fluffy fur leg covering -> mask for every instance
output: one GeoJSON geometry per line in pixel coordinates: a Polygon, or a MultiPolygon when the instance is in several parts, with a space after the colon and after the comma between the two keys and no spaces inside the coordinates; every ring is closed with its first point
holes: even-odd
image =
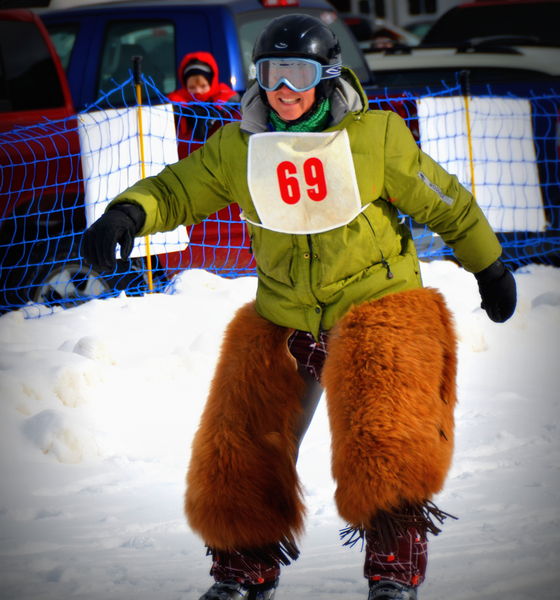
{"type": "Polygon", "coordinates": [[[304,507],[295,465],[296,445],[294,435],[295,424],[301,410],[300,400],[305,385],[297,371],[296,362],[287,349],[288,329],[274,325],[257,314],[253,302],[239,309],[226,331],[219,360],[199,428],[194,438],[185,499],[185,510],[190,526],[200,534],[210,548],[226,551],[264,551],[282,561],[282,552],[294,558],[298,555],[293,542],[303,529],[304,507]]]}
{"type": "Polygon", "coordinates": [[[439,291],[427,288],[393,294],[355,307],[339,323],[329,337],[329,352],[323,371],[332,436],[332,473],[337,484],[336,499],[339,512],[354,531],[386,529],[387,538],[394,537],[412,526],[437,533],[438,529],[429,526],[431,516],[441,521],[446,515],[431,504],[430,498],[442,488],[452,458],[454,425],[453,412],[456,401],[456,341],[452,318],[439,291]],[[401,527],[394,524],[401,518],[401,527]]]}

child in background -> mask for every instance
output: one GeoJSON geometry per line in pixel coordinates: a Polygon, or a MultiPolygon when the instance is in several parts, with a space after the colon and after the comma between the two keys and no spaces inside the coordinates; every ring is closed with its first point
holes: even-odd
{"type": "MultiPolygon", "coordinates": [[[[178,69],[178,78],[182,83],[181,87],[169,94],[168,98],[172,101],[189,105],[189,110],[180,113],[177,132],[180,142],[196,140],[205,141],[209,135],[215,131],[219,122],[214,110],[191,103],[213,103],[240,102],[240,95],[227,85],[219,80],[219,70],[215,59],[211,53],[202,51],[187,54],[182,59],[178,69]]],[[[185,152],[180,145],[179,153],[181,157],[193,150],[191,143],[185,152]]]]}

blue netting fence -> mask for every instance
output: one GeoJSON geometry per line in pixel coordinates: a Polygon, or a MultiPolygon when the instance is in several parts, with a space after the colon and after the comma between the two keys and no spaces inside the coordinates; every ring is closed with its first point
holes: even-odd
{"type": "MultiPolygon", "coordinates": [[[[201,146],[210,134],[223,125],[239,119],[239,104],[200,104],[182,105],[168,102],[147,78],[142,80],[142,107],[137,106],[132,78],[99,99],[96,104],[72,118],[40,124],[0,134],[0,313],[25,305],[72,306],[89,299],[125,294],[138,295],[148,292],[148,279],[152,279],[154,291],[172,291],[174,277],[185,269],[202,268],[227,278],[256,274],[245,225],[240,221],[237,204],[230,206],[197,225],[150,237],[151,274],[148,278],[145,240],[139,239],[130,261],[118,260],[116,269],[109,273],[97,273],[79,257],[82,232],[98,217],[110,199],[144,175],[152,175],[201,146]]],[[[482,95],[464,98],[458,85],[436,93],[385,95],[371,101],[371,108],[396,111],[404,118],[422,148],[473,191],[504,246],[504,259],[515,267],[533,262],[558,265],[560,254],[560,207],[559,130],[560,96],[557,90],[519,95],[488,90],[482,95]]],[[[410,221],[420,258],[427,260],[451,257],[450,250],[428,229],[410,221]]]]}

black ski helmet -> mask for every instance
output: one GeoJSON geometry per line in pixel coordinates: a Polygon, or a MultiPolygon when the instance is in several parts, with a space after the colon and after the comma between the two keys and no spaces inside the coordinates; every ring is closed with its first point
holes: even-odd
{"type": "Polygon", "coordinates": [[[272,20],[259,35],[254,45],[252,58],[254,63],[261,58],[284,57],[296,57],[313,59],[324,65],[339,64],[341,60],[341,51],[339,43],[334,33],[316,17],[300,13],[281,16],[272,20]]]}

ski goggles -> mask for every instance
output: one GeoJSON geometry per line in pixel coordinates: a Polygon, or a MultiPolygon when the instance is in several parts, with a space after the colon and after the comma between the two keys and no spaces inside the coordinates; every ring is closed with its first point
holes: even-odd
{"type": "Polygon", "coordinates": [[[304,92],[316,86],[321,80],[338,77],[341,73],[342,64],[323,65],[316,61],[304,58],[261,58],[256,63],[256,78],[260,86],[267,91],[275,90],[284,84],[295,92],[304,92]]]}

